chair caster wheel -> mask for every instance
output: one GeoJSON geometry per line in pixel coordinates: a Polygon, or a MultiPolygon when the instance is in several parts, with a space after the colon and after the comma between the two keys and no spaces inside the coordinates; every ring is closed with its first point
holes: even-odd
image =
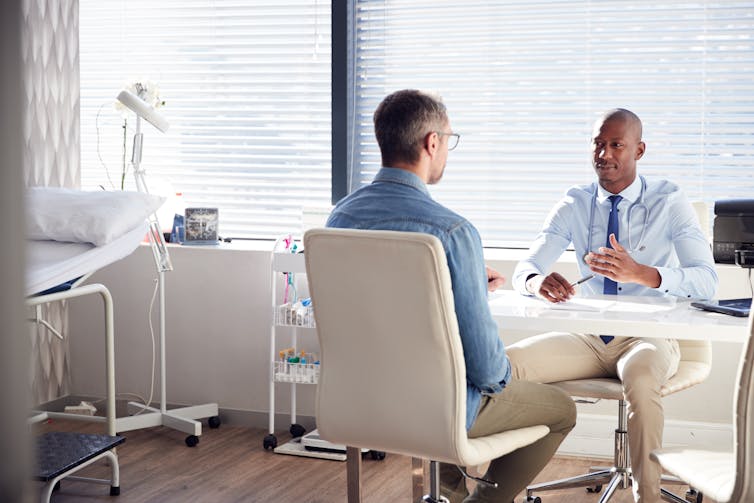
{"type": "Polygon", "coordinates": [[[527,502],[525,503],[541,503],[541,498],[537,496],[527,496],[525,501],[527,502]]]}
{"type": "Polygon", "coordinates": [[[185,442],[188,447],[195,447],[199,442],[199,437],[195,435],[190,435],[185,438],[185,442]]]}
{"type": "Polygon", "coordinates": [[[278,446],[277,445],[277,440],[274,434],[269,434],[264,437],[263,442],[263,447],[265,450],[269,450],[273,449],[278,446]]]}
{"type": "Polygon", "coordinates": [[[372,460],[384,460],[386,456],[386,452],[380,451],[370,450],[370,456],[372,460]]]}
{"type": "Polygon", "coordinates": [[[218,416],[213,416],[208,418],[208,426],[213,429],[216,429],[220,427],[221,423],[220,417],[218,416]]]}
{"type": "Polygon", "coordinates": [[[703,499],[703,494],[692,488],[685,492],[685,498],[687,502],[692,503],[702,503],[703,499]]]}
{"type": "Polygon", "coordinates": [[[592,487],[587,487],[586,490],[589,493],[597,493],[601,492],[602,488],[602,485],[600,484],[592,487]]]}
{"type": "Polygon", "coordinates": [[[292,424],[290,427],[289,431],[293,438],[295,438],[303,436],[306,432],[306,430],[302,425],[298,424],[292,424]]]}

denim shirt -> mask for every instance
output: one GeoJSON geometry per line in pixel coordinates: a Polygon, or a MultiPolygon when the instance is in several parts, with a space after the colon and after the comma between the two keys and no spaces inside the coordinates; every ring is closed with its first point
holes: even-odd
{"type": "Polygon", "coordinates": [[[419,232],[434,235],[440,240],[445,250],[453,289],[456,314],[466,367],[467,393],[466,428],[470,429],[476,418],[483,394],[499,393],[511,378],[510,365],[496,324],[491,315],[487,300],[487,278],[481,241],[477,231],[471,223],[433,200],[421,179],[410,171],[394,168],[381,168],[371,184],[355,191],[336,205],[327,222],[328,227],[419,232]]]}

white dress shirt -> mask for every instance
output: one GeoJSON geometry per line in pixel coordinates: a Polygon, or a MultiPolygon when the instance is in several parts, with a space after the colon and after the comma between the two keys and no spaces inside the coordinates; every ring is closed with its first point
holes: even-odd
{"type": "MultiPolygon", "coordinates": [[[[689,298],[707,299],[714,297],[718,282],[710,245],[700,227],[694,209],[678,186],[666,180],[647,180],[639,176],[619,195],[623,198],[618,205],[619,217],[619,243],[628,250],[636,262],[657,268],[661,277],[661,283],[657,289],[633,283],[618,283],[618,295],[672,295],[689,298]]],[[[586,253],[605,246],[608,221],[611,204],[608,198],[612,194],[603,189],[598,183],[571,187],[563,199],[553,208],[545,221],[543,229],[529,249],[529,256],[518,264],[513,275],[513,287],[521,293],[528,294],[525,285],[527,277],[533,274],[548,274],[551,267],[569,245],[573,244],[581,277],[593,274],[583,260],[586,253]]],[[[604,276],[598,275],[580,286],[583,295],[601,294],[603,290],[604,276]]],[[[575,281],[580,278],[568,278],[575,281]]]]}

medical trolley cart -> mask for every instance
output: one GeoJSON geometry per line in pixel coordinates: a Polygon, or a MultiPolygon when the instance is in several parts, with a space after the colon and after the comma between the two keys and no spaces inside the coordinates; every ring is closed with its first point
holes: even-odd
{"type": "Polygon", "coordinates": [[[274,433],[275,409],[275,391],[276,383],[288,383],[291,387],[291,420],[290,433],[295,438],[302,437],[307,430],[296,421],[296,384],[317,384],[319,375],[319,364],[316,354],[298,351],[298,331],[303,330],[313,337],[315,324],[310,299],[300,297],[298,290],[298,276],[306,274],[304,256],[300,245],[289,235],[276,240],[271,255],[271,295],[272,317],[270,341],[269,408],[269,434],[263,438],[263,448],[277,450],[277,439],[274,433]],[[277,331],[282,328],[290,332],[289,343],[279,344],[277,331]],[[279,291],[280,283],[284,283],[283,292],[279,291]]]}
{"type": "MultiPolygon", "coordinates": [[[[315,352],[300,351],[298,344],[298,331],[311,332],[304,337],[315,337],[315,323],[311,301],[308,296],[304,297],[299,290],[299,281],[306,273],[305,261],[302,246],[289,235],[276,240],[271,255],[271,298],[272,318],[270,340],[269,409],[269,431],[262,441],[265,450],[271,449],[277,453],[344,461],[346,460],[346,446],[333,444],[320,438],[316,429],[308,433],[296,420],[296,384],[317,384],[319,377],[320,363],[315,352]],[[275,387],[277,383],[288,383],[291,387],[291,423],[289,431],[294,439],[279,447],[275,433],[275,387]],[[290,339],[285,344],[278,341],[278,329],[290,331],[290,339]],[[284,291],[278,291],[282,283],[284,291]]],[[[369,453],[372,459],[381,460],[385,458],[385,452],[362,449],[362,454],[369,453]]]]}

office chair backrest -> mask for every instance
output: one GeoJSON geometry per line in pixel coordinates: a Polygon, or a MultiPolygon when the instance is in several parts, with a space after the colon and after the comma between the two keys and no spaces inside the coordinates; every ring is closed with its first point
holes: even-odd
{"type": "Polygon", "coordinates": [[[712,360],[711,343],[708,341],[686,340],[678,340],[680,353],[680,361],[677,373],[664,384],[661,389],[661,394],[664,396],[689,388],[706,380],[710,373],[712,360]]]}
{"type": "Polygon", "coordinates": [[[706,203],[703,201],[691,201],[691,204],[694,210],[700,225],[705,237],[709,240],[711,239],[711,231],[709,223],[709,210],[706,203]]]}
{"type": "Polygon", "coordinates": [[[464,358],[455,315],[451,281],[442,244],[434,236],[418,233],[332,229],[313,229],[306,233],[304,239],[306,266],[321,352],[321,368],[316,401],[317,428],[324,439],[351,446],[410,455],[422,452],[424,458],[454,463],[465,443],[466,380],[464,358]]]}
{"type": "Polygon", "coordinates": [[[754,501],[754,460],[754,385],[753,381],[754,377],[754,309],[749,315],[749,336],[740,362],[734,414],[735,420],[734,426],[735,430],[734,442],[736,461],[736,478],[733,491],[735,501],[748,502],[754,501]]]}

